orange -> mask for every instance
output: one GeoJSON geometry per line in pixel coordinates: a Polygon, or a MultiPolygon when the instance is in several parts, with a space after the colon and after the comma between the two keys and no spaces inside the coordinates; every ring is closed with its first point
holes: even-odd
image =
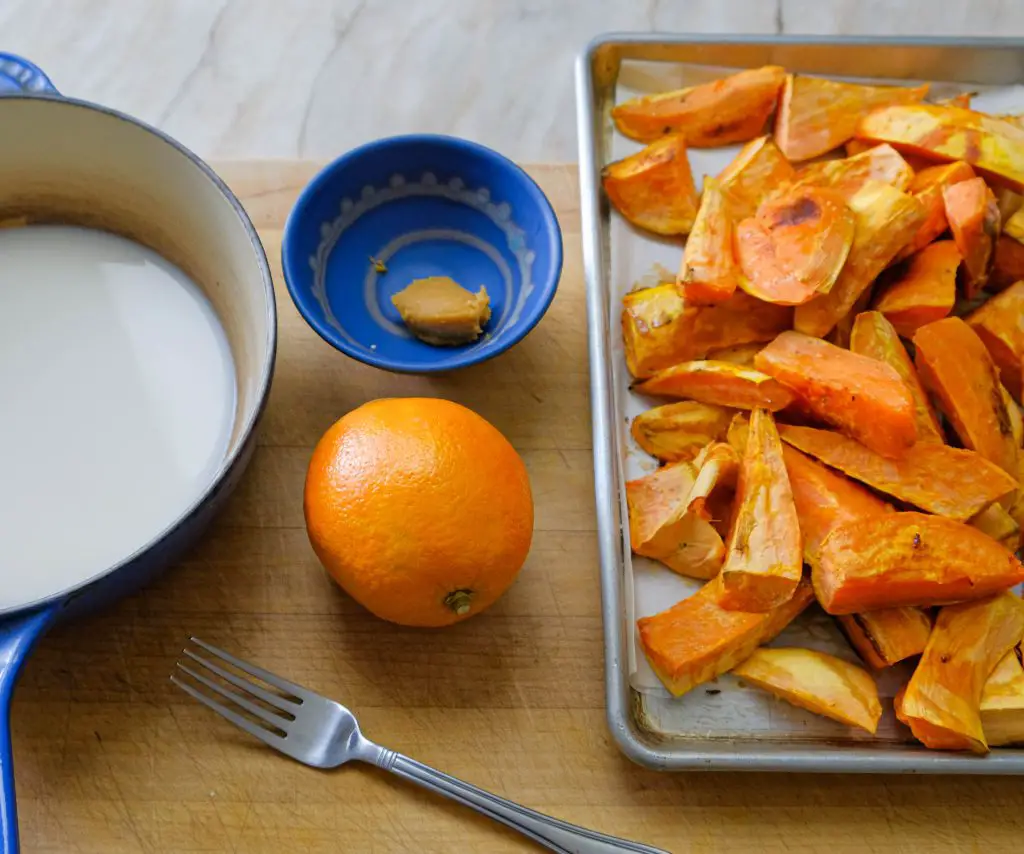
{"type": "Polygon", "coordinates": [[[319,559],[338,584],[364,607],[383,619],[409,626],[444,626],[467,618],[489,607],[513,583],[529,552],[533,527],[533,505],[528,476],[522,460],[506,438],[481,416],[458,404],[441,399],[411,398],[374,400],[346,414],[327,431],[314,450],[305,482],[304,509],[309,539],[319,559]]]}

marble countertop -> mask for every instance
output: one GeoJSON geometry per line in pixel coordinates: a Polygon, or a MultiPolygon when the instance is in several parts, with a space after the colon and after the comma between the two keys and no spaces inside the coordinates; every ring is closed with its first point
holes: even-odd
{"type": "Polygon", "coordinates": [[[327,159],[374,137],[414,131],[451,133],[475,139],[521,161],[575,161],[576,147],[572,60],[593,35],[612,30],[745,33],[1024,35],[1024,2],[1017,0],[611,0],[222,0],[4,0],[0,5],[0,49],[20,53],[40,64],[64,92],[124,110],[164,129],[209,158],[296,157],[327,159]]]}

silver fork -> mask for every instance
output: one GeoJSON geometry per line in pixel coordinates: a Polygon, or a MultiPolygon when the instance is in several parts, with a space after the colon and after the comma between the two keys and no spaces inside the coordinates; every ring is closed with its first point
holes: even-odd
{"type": "Polygon", "coordinates": [[[195,685],[172,674],[171,681],[195,699],[255,737],[301,763],[318,768],[334,768],[353,760],[371,764],[473,809],[516,830],[550,850],[564,854],[612,854],[617,851],[638,854],[668,854],[660,849],[601,834],[551,817],[499,797],[372,742],[362,735],[354,715],[344,706],[192,637],[190,642],[214,658],[218,659],[282,692],[270,691],[185,647],[182,655],[238,690],[232,690],[179,660],[176,669],[188,675],[195,685]],[[247,718],[195,686],[200,685],[258,719],[247,718]]]}

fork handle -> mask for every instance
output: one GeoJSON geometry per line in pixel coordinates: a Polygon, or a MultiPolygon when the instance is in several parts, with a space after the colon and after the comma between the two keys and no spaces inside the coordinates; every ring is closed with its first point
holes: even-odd
{"type": "Polygon", "coordinates": [[[514,829],[552,851],[562,854],[620,854],[625,851],[634,854],[669,854],[663,850],[598,833],[554,818],[499,797],[393,751],[384,749],[375,762],[382,768],[436,793],[454,800],[514,829]]]}

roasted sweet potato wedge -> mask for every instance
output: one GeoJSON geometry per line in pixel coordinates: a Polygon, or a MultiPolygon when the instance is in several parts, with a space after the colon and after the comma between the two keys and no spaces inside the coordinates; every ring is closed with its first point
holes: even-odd
{"type": "Polygon", "coordinates": [[[986,285],[994,258],[994,248],[1000,227],[1000,215],[995,197],[982,178],[973,178],[943,188],[943,199],[946,217],[956,245],[962,257],[964,269],[965,295],[969,300],[986,285]]]}
{"type": "Polygon", "coordinates": [[[735,158],[718,176],[721,188],[728,198],[732,215],[738,220],[753,216],[762,202],[779,188],[793,179],[795,171],[790,163],[782,154],[769,136],[761,136],[747,143],[735,158]]]}
{"type": "Polygon", "coordinates": [[[713,350],[706,355],[709,360],[727,362],[748,367],[753,367],[756,355],[763,347],[764,343],[753,343],[713,350]]]}
{"type": "Polygon", "coordinates": [[[952,311],[956,297],[957,272],[961,262],[961,254],[953,240],[944,240],[930,244],[910,258],[904,271],[875,301],[875,309],[883,314],[902,336],[911,337],[919,327],[946,317],[952,311]]]}
{"type": "Polygon", "coordinates": [[[755,357],[755,367],[791,390],[814,416],[837,427],[869,448],[886,457],[900,457],[917,441],[914,399],[895,369],[873,358],[839,348],[823,340],[788,330],[781,334],[755,357]]]}
{"type": "Polygon", "coordinates": [[[1014,477],[1018,474],[1018,445],[1013,435],[1011,421],[1001,389],[999,374],[991,357],[978,335],[961,318],[951,317],[922,327],[914,335],[917,369],[923,383],[936,397],[940,407],[951,423],[964,445],[1000,467],[1014,477]]]}
{"type": "Polygon", "coordinates": [[[798,75],[787,75],[781,98],[775,132],[778,146],[790,161],[802,161],[821,155],[841,145],[854,135],[860,117],[867,111],[886,105],[915,103],[923,99],[929,89],[927,85],[913,88],[861,85],[798,75]]]}
{"type": "Polygon", "coordinates": [[[851,333],[849,345],[852,352],[884,362],[895,370],[911,395],[914,405],[918,442],[934,441],[941,443],[945,440],[929,399],[921,384],[913,364],[894,327],[884,315],[877,311],[859,313],[855,319],[851,333]]]}
{"type": "Polygon", "coordinates": [[[1018,206],[1013,212],[1008,215],[1003,215],[1003,210],[1000,211],[1003,216],[1003,233],[1024,245],[1024,206],[1018,206]]]}
{"type": "Polygon", "coordinates": [[[775,66],[745,70],[727,77],[679,90],[636,98],[613,107],[611,114],[617,129],[626,136],[644,142],[649,142],[667,134],[677,134],[693,147],[716,147],[750,140],[762,134],[769,117],[774,110],[785,74],[784,68],[775,66]]]}
{"type": "MultiPolygon", "coordinates": [[[[1003,398],[1011,429],[1011,433],[1018,448],[1024,447],[1024,414],[1011,394],[1004,385],[1000,385],[1000,390],[1003,398]]],[[[1018,452],[1018,459],[1022,455],[1018,452]]]]}
{"type": "Polygon", "coordinates": [[[986,740],[990,747],[1024,743],[1024,653],[1019,642],[1010,652],[1003,656],[985,683],[979,706],[981,726],[986,740]]]}
{"type": "Polygon", "coordinates": [[[623,302],[622,324],[627,365],[633,377],[646,378],[674,364],[703,358],[710,350],[756,342],[767,342],[792,325],[792,309],[761,302],[740,291],[727,301],[715,306],[688,306],[673,283],[637,290],[626,295],[623,302]]]}
{"type": "Polygon", "coordinates": [[[995,245],[993,265],[987,285],[988,289],[999,291],[1020,280],[1024,280],[1024,244],[1010,237],[1001,234],[995,245]]]}
{"type": "Polygon", "coordinates": [[[760,648],[731,671],[734,675],[799,707],[847,725],[859,727],[874,735],[882,712],[875,681],[866,671],[836,657],[812,650],[799,648],[760,648]]]}
{"type": "Polygon", "coordinates": [[[792,401],[792,394],[774,379],[756,370],[730,363],[704,360],[685,362],[662,371],[635,386],[636,391],[645,394],[690,399],[734,408],[749,409],[761,407],[776,411],[785,407],[792,401]]]}
{"type": "Polygon", "coordinates": [[[658,560],[679,574],[704,579],[716,576],[722,564],[724,552],[721,537],[707,521],[688,511],[688,497],[695,483],[695,469],[687,462],[678,462],[664,467],[649,475],[626,483],[626,496],[629,519],[631,548],[635,553],[658,560]]]}
{"type": "Polygon", "coordinates": [[[966,322],[982,341],[999,371],[1001,381],[1018,401],[1022,400],[1022,384],[1021,361],[1024,356],[1024,281],[1020,281],[994,296],[966,317],[966,322]]]}
{"type": "Polygon", "coordinates": [[[921,509],[957,520],[966,521],[993,502],[1012,494],[1018,481],[975,452],[930,442],[918,442],[900,460],[887,459],[839,433],[802,426],[781,425],[780,434],[784,441],[824,463],[877,490],[921,509]]]}
{"type": "Polygon", "coordinates": [[[916,607],[901,607],[836,616],[837,620],[851,645],[868,665],[880,670],[923,652],[932,628],[932,623],[927,611],[916,607]]]}
{"type": "Polygon", "coordinates": [[[907,244],[919,228],[924,216],[921,202],[886,183],[871,181],[848,199],[848,205],[855,215],[856,227],[854,238],[845,266],[829,293],[821,294],[796,309],[794,324],[796,330],[822,338],[853,308],[857,301],[902,248],[907,244]]]}
{"type": "Polygon", "coordinates": [[[652,408],[636,416],[631,425],[631,435],[642,449],[662,462],[672,462],[682,460],[693,460],[705,446],[725,436],[734,411],[723,407],[692,401],[681,401],[652,408]]]}
{"type": "Polygon", "coordinates": [[[946,162],[963,160],[986,176],[1018,192],[1024,191],[1024,130],[1006,121],[970,110],[926,104],[881,107],[860,117],[855,135],[862,139],[889,143],[899,150],[946,162]]]}
{"type": "Polygon", "coordinates": [[[888,144],[874,145],[860,153],[837,160],[824,160],[812,163],[800,170],[795,183],[802,185],[810,184],[837,189],[846,199],[855,194],[870,180],[877,180],[891,185],[900,190],[907,191],[911,184],[915,174],[903,156],[888,144]]]}
{"type": "Polygon", "coordinates": [[[752,613],[723,609],[719,603],[722,588],[720,579],[716,578],[692,595],[666,611],[637,621],[639,639],[646,657],[655,673],[673,695],[680,696],[696,686],[727,672],[749,656],[759,646],[772,640],[814,600],[810,585],[806,580],[801,582],[792,596],[778,607],[768,612],[752,613]]]}
{"type": "Polygon", "coordinates": [[[939,516],[907,511],[880,515],[845,523],[834,529],[821,546],[818,563],[811,569],[816,598],[828,613],[841,614],[904,606],[924,606],[976,599],[1006,590],[1024,580],[1024,567],[1011,552],[972,526],[939,516]]]}
{"type": "Polygon", "coordinates": [[[802,545],[799,524],[777,430],[772,416],[766,409],[756,408],[752,412],[736,495],[736,506],[727,543],[727,556],[722,569],[722,591],[719,602],[725,609],[756,612],[769,611],[792,597],[802,577],[802,545]]]}
{"type": "Polygon", "coordinates": [[[915,737],[929,748],[951,750],[970,750],[976,753],[986,753],[988,747],[980,716],[980,705],[986,682],[1001,659],[1019,643],[1024,632],[1024,603],[1011,592],[984,599],[950,606],[940,611],[926,648],[900,702],[899,716],[910,728],[915,737]]]}
{"type": "Polygon", "coordinates": [[[944,189],[957,183],[973,179],[976,175],[972,167],[964,162],[958,161],[953,163],[930,166],[917,173],[910,184],[909,192],[921,202],[925,217],[917,232],[910,242],[897,254],[896,260],[901,260],[922,250],[948,229],[943,193],[944,189]]]}
{"type": "Polygon", "coordinates": [[[712,496],[716,491],[727,490],[731,491],[735,488],[740,465],[740,457],[734,448],[726,442],[713,442],[703,449],[694,462],[697,471],[697,475],[688,497],[687,510],[706,521],[712,521],[714,514],[709,503],[712,496]]]}
{"type": "Polygon", "coordinates": [[[714,304],[728,300],[736,290],[741,274],[734,247],[734,225],[725,195],[716,179],[709,177],[705,179],[699,210],[685,246],[678,284],[688,304],[714,304]]]}
{"type": "Polygon", "coordinates": [[[1013,516],[1000,503],[994,503],[969,520],[970,525],[998,542],[1011,551],[1016,551],[1017,547],[1020,528],[1013,516]]]}
{"type": "Polygon", "coordinates": [[[755,217],[740,221],[736,227],[736,253],[743,276],[740,285],[750,294],[765,301],[785,305],[797,305],[806,302],[818,293],[827,293],[839,276],[853,243],[855,223],[854,216],[840,195],[834,191],[807,186],[777,195],[761,205],[755,217]]]}
{"type": "Polygon", "coordinates": [[[689,233],[694,223],[698,207],[698,196],[694,185],[684,140],[677,136],[670,136],[653,143],[641,151],[606,166],[602,173],[602,181],[606,194],[613,205],[628,221],[641,228],[663,235],[684,235],[689,233]]]}
{"type": "Polygon", "coordinates": [[[966,109],[970,108],[973,97],[978,94],[975,92],[965,92],[946,98],[940,99],[933,102],[941,106],[951,106],[966,109]]]}

